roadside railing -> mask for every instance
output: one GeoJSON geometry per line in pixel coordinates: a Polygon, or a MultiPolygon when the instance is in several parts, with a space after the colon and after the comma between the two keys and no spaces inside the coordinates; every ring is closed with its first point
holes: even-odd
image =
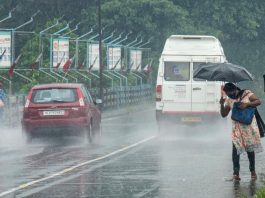
{"type": "MultiPolygon", "coordinates": [[[[111,109],[119,108],[123,106],[138,104],[143,101],[151,101],[153,97],[153,91],[151,85],[141,85],[143,86],[121,87],[104,89],[103,96],[104,94],[103,103],[103,111],[111,109]]],[[[13,96],[8,96],[4,110],[4,115],[0,123],[0,128],[3,125],[14,127],[19,125],[21,121],[23,109],[26,101],[26,95],[11,95],[13,96]]],[[[90,90],[91,94],[94,99],[98,98],[99,94],[99,90],[97,89],[90,90]]]]}
{"type": "MultiPolygon", "coordinates": [[[[152,96],[153,92],[151,86],[149,85],[144,85],[144,86],[124,87],[120,87],[113,89],[104,89],[103,107],[103,111],[104,110],[112,108],[117,108],[126,105],[136,104],[142,101],[152,100],[152,96]]],[[[99,94],[98,93],[92,95],[95,97],[99,94]]]]}

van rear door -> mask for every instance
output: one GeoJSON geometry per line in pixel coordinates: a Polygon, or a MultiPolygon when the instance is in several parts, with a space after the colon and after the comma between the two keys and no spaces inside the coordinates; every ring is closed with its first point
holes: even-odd
{"type": "MultiPolygon", "coordinates": [[[[218,103],[220,96],[221,91],[220,84],[219,82],[214,82],[198,79],[196,79],[196,78],[192,80],[192,111],[195,112],[200,112],[204,113],[211,112],[215,112],[219,111],[218,103]]],[[[193,70],[194,70],[203,62],[194,62],[193,65],[193,70]]]]}
{"type": "Polygon", "coordinates": [[[192,63],[188,62],[164,61],[163,72],[162,94],[163,108],[163,112],[178,113],[190,113],[192,112],[197,113],[201,113],[218,112],[219,108],[218,105],[218,101],[220,97],[220,83],[216,82],[211,82],[203,80],[197,79],[193,79],[193,73],[191,69],[194,65],[194,69],[203,62],[196,62],[192,63]]]}
{"type": "Polygon", "coordinates": [[[192,112],[203,112],[201,113],[208,112],[216,112],[220,109],[217,106],[218,98],[220,98],[219,92],[221,92],[218,90],[221,90],[219,84],[215,82],[210,82],[202,81],[204,82],[197,81],[193,81],[192,84],[192,112]]]}

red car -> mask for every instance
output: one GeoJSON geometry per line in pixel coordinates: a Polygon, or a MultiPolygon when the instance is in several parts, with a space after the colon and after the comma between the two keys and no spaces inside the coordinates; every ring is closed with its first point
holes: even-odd
{"type": "MultiPolygon", "coordinates": [[[[93,140],[94,136],[100,133],[101,113],[92,98],[89,92],[83,84],[59,83],[49,84],[37,85],[32,88],[28,94],[26,103],[24,108],[22,122],[22,129],[28,141],[30,141],[34,135],[43,134],[44,132],[53,133],[60,131],[63,133],[67,133],[69,131],[73,133],[86,134],[90,142],[93,140]]],[[[96,101],[100,103],[101,99],[96,101]]]]}

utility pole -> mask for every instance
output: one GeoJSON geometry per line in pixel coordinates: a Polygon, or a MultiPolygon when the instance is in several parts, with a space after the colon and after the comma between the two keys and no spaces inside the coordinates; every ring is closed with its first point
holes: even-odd
{"type": "MultiPolygon", "coordinates": [[[[102,55],[102,37],[101,20],[101,0],[98,0],[98,26],[99,42],[99,71],[100,83],[99,87],[100,85],[100,91],[99,89],[100,93],[99,93],[100,95],[100,100],[101,98],[103,103],[104,103],[103,92],[103,72],[102,55]]],[[[103,105],[102,103],[101,108],[103,105]]]]}

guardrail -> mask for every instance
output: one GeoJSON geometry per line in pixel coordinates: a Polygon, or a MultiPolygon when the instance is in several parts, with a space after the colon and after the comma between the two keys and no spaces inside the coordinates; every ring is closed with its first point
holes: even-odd
{"type": "MultiPolygon", "coordinates": [[[[124,87],[119,87],[111,89],[111,88],[104,89],[103,107],[103,111],[106,110],[118,108],[128,105],[138,104],[142,101],[151,101],[153,97],[153,91],[152,86],[147,84],[147,85],[138,86],[124,87]]],[[[14,95],[12,96],[8,96],[6,104],[4,108],[4,116],[0,122],[0,126],[5,125],[12,127],[12,126],[16,126],[20,123],[22,116],[23,108],[26,101],[26,95],[14,95]]],[[[96,99],[99,94],[99,89],[91,89],[90,91],[93,98],[96,99]]]]}

